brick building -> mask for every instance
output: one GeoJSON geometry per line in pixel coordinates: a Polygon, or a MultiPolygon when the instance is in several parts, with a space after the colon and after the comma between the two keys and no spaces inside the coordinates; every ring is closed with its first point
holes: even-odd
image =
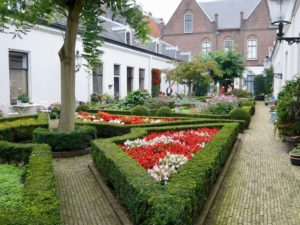
{"type": "MultiPolygon", "coordinates": [[[[178,7],[164,29],[162,35],[163,40],[179,47],[184,51],[189,51],[194,56],[225,48],[227,50],[234,47],[243,54],[247,68],[244,75],[247,89],[253,93],[253,80],[254,76],[263,72],[263,62],[266,56],[270,55],[271,49],[276,38],[276,29],[270,26],[270,15],[267,0],[197,0],[182,0],[178,7]]],[[[238,81],[234,85],[243,86],[238,81]]]]}

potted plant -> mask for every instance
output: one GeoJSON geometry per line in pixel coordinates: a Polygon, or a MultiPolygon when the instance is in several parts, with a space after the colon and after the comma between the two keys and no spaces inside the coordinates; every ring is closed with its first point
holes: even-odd
{"type": "Polygon", "coordinates": [[[19,96],[18,96],[17,100],[18,100],[22,103],[29,103],[29,99],[28,95],[24,94],[23,94],[19,96]]]}
{"type": "Polygon", "coordinates": [[[300,145],[299,143],[297,147],[296,147],[289,153],[291,162],[294,166],[295,165],[300,166],[300,145]]]}

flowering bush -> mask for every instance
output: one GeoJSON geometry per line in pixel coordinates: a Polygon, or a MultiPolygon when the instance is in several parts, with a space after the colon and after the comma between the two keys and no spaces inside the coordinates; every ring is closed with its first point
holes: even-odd
{"type": "Polygon", "coordinates": [[[123,125],[129,124],[133,125],[136,124],[155,123],[168,122],[179,121],[179,119],[167,118],[159,119],[155,119],[143,117],[123,116],[114,115],[107,113],[99,111],[96,115],[92,115],[87,112],[83,112],[75,113],[76,119],[80,120],[83,122],[102,122],[115,123],[123,125]]]}
{"type": "Polygon", "coordinates": [[[165,183],[169,180],[170,175],[177,172],[179,168],[195,155],[194,154],[204,148],[207,142],[209,142],[218,131],[218,128],[214,128],[210,129],[206,128],[199,128],[194,130],[171,131],[160,133],[153,132],[142,139],[128,140],[119,146],[129,155],[138,162],[141,166],[147,170],[150,175],[156,180],[165,183]]]}
{"type": "Polygon", "coordinates": [[[200,106],[197,110],[197,112],[212,114],[219,114],[224,115],[229,113],[233,108],[238,107],[238,98],[235,96],[228,96],[222,95],[224,96],[214,96],[210,99],[207,99],[205,104],[200,105],[200,106]]]}

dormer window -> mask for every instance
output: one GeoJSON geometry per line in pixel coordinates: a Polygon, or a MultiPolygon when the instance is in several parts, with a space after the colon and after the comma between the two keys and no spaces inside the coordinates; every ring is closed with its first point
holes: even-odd
{"type": "Polygon", "coordinates": [[[184,14],[184,33],[192,33],[193,31],[193,15],[190,11],[189,13],[184,14]]]}
{"type": "Polygon", "coordinates": [[[125,34],[126,38],[125,36],[126,42],[126,44],[131,45],[132,43],[131,36],[131,32],[130,31],[126,31],[126,36],[125,34]]]}
{"type": "Polygon", "coordinates": [[[160,43],[156,43],[156,53],[160,53],[160,43]]]}

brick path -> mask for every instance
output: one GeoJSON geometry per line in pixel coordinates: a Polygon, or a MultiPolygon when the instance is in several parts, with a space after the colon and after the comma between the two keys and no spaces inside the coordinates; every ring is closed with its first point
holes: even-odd
{"type": "Polygon", "coordinates": [[[89,154],[84,156],[66,159],[54,159],[54,168],[58,190],[59,197],[60,197],[62,206],[61,210],[63,223],[65,225],[111,225],[130,224],[128,218],[123,221],[118,217],[106,197],[100,186],[89,169],[87,165],[93,162],[89,154]]]}
{"type": "Polygon", "coordinates": [[[278,138],[274,138],[274,131],[273,126],[269,121],[268,108],[261,102],[256,105],[256,113],[252,120],[250,129],[246,131],[242,138],[242,141],[231,164],[220,190],[210,211],[205,225],[247,225],[300,225],[300,167],[292,166],[290,163],[288,154],[286,152],[287,146],[281,142],[278,138]]]}

